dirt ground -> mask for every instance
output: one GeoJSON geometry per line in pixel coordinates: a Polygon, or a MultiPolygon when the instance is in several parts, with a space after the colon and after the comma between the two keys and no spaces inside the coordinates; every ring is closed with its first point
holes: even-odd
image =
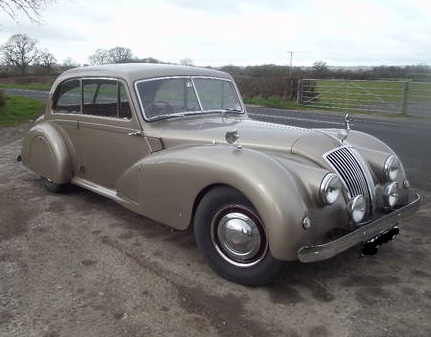
{"type": "Polygon", "coordinates": [[[22,135],[28,125],[0,130],[0,336],[52,337],[69,336],[113,337],[130,336],[279,336],[300,337],[359,336],[363,337],[396,336],[431,337],[431,256],[430,191],[419,191],[423,197],[422,209],[414,216],[400,224],[401,233],[395,241],[383,247],[377,256],[359,259],[354,249],[331,260],[312,264],[291,263],[273,286],[250,288],[228,282],[215,275],[204,262],[197,249],[192,231],[178,232],[138,216],[109,200],[73,186],[61,195],[50,194],[44,190],[37,176],[15,161],[20,149],[22,135]]]}

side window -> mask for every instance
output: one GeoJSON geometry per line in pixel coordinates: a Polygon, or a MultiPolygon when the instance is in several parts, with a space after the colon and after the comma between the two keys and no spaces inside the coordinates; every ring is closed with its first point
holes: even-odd
{"type": "Polygon", "coordinates": [[[115,80],[99,79],[85,79],[82,81],[83,113],[85,115],[91,115],[125,119],[131,119],[131,111],[126,90],[123,84],[115,80]]]}
{"type": "Polygon", "coordinates": [[[123,83],[115,80],[99,79],[72,79],[64,82],[60,84],[54,96],[53,109],[55,113],[77,113],[81,114],[107,117],[125,119],[131,119],[132,116],[126,89],[123,83]]]}
{"type": "Polygon", "coordinates": [[[53,107],[54,112],[63,113],[81,113],[81,90],[80,81],[76,79],[72,79],[64,82],[60,84],[58,89],[54,96],[54,100],[53,107]]]}

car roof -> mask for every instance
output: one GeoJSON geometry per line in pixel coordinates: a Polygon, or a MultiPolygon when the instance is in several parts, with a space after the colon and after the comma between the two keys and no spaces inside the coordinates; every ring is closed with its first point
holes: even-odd
{"type": "Polygon", "coordinates": [[[62,81],[68,78],[79,77],[112,77],[125,79],[127,81],[134,82],[138,80],[170,76],[205,76],[232,79],[230,75],[224,72],[212,69],[190,66],[185,66],[166,64],[136,63],[129,63],[125,64],[112,64],[93,66],[87,66],[71,69],[64,72],[59,76],[58,80],[62,81]]]}

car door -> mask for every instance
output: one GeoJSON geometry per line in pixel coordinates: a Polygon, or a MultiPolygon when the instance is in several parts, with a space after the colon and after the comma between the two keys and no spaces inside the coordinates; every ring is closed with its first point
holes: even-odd
{"type": "Polygon", "coordinates": [[[141,127],[133,107],[125,84],[121,81],[116,79],[93,78],[70,80],[62,84],[58,90],[58,94],[54,95],[53,112],[56,116],[56,122],[65,133],[73,159],[74,177],[114,190],[116,183],[129,167],[150,153],[149,145],[142,136],[141,127]]]}

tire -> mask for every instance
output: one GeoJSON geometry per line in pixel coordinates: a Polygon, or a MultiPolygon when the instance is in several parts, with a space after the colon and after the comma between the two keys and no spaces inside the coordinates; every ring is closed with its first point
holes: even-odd
{"type": "Polygon", "coordinates": [[[257,212],[249,200],[238,190],[224,186],[215,188],[207,193],[202,199],[195,212],[194,231],[196,240],[199,248],[210,267],[221,276],[231,281],[250,286],[257,286],[271,283],[285,263],[274,258],[270,252],[264,225],[257,212]]]}
{"type": "Polygon", "coordinates": [[[41,177],[44,188],[48,191],[52,193],[59,193],[63,191],[65,185],[63,184],[59,184],[55,183],[49,179],[44,177],[41,177]]]}

